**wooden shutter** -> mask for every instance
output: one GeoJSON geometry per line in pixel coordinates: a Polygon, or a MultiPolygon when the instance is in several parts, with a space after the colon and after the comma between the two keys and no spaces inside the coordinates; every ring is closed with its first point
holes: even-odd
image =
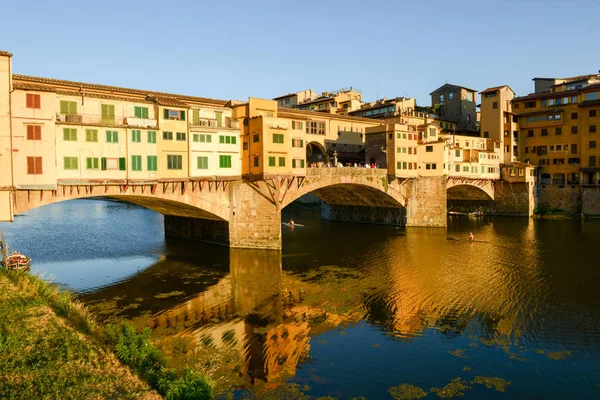
{"type": "Polygon", "coordinates": [[[34,140],[34,134],[33,130],[34,126],[30,125],[27,125],[27,140],[34,140]]]}
{"type": "Polygon", "coordinates": [[[39,95],[33,95],[33,107],[37,109],[41,108],[41,96],[39,95]]]}
{"type": "Polygon", "coordinates": [[[35,174],[35,162],[34,157],[27,157],[27,174],[35,174]]]}
{"type": "Polygon", "coordinates": [[[198,125],[199,125],[199,110],[192,110],[192,120],[193,124],[198,125]]]}
{"type": "Polygon", "coordinates": [[[60,113],[63,114],[68,114],[69,110],[69,105],[67,101],[60,100],[60,113]]]}
{"type": "Polygon", "coordinates": [[[142,118],[147,119],[149,118],[149,112],[147,107],[143,107],[142,110],[142,118]]]}
{"type": "Polygon", "coordinates": [[[164,119],[167,120],[169,119],[169,110],[167,109],[162,110],[164,111],[164,119]]]}
{"type": "Polygon", "coordinates": [[[125,170],[126,168],[126,159],[124,158],[119,158],[119,170],[125,170]]]}
{"type": "Polygon", "coordinates": [[[35,173],[38,174],[42,174],[42,157],[35,157],[35,173]]]}
{"type": "Polygon", "coordinates": [[[105,157],[104,157],[102,158],[101,159],[101,170],[106,170],[107,168],[107,161],[105,157]]]}
{"type": "Polygon", "coordinates": [[[186,119],[185,120],[186,111],[180,111],[180,119],[181,121],[185,121],[186,119]]]}
{"type": "Polygon", "coordinates": [[[26,107],[28,108],[32,108],[34,107],[34,103],[33,96],[32,94],[26,94],[26,107]]]}

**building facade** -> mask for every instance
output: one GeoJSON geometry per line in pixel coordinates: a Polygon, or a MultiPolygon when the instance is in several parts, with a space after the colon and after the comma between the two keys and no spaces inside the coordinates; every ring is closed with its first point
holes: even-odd
{"type": "Polygon", "coordinates": [[[457,131],[464,132],[477,132],[476,92],[475,90],[451,84],[445,84],[431,93],[431,106],[439,116],[440,119],[448,121],[455,122],[457,131]]]}
{"type": "Polygon", "coordinates": [[[481,97],[480,112],[481,117],[480,124],[480,129],[481,135],[485,138],[490,138],[502,143],[503,149],[503,156],[502,163],[509,164],[518,160],[519,154],[518,141],[519,143],[518,128],[518,117],[512,112],[512,100],[516,94],[508,85],[493,87],[480,92],[481,97]]]}

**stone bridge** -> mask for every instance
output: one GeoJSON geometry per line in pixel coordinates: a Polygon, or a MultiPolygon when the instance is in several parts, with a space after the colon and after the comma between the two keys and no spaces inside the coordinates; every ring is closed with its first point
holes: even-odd
{"type": "Polygon", "coordinates": [[[13,213],[17,214],[36,207],[72,199],[99,197],[131,202],[163,214],[166,235],[186,238],[244,248],[281,249],[281,210],[305,194],[312,193],[323,201],[322,215],[325,219],[409,226],[446,226],[447,199],[494,200],[497,196],[497,182],[443,176],[433,177],[399,178],[387,176],[387,169],[347,168],[313,168],[307,170],[306,176],[264,176],[239,180],[197,180],[189,179],[145,182],[120,180],[100,181],[58,181],[56,186],[48,189],[30,189],[21,187],[13,192],[13,213]]]}

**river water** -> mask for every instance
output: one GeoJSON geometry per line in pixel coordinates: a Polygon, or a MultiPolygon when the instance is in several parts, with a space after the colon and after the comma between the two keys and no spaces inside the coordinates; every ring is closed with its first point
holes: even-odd
{"type": "Polygon", "coordinates": [[[219,390],[237,398],[256,397],[304,398],[310,396],[377,399],[416,393],[417,386],[434,398],[464,393],[463,398],[522,398],[527,399],[600,398],[600,263],[594,249],[600,245],[600,221],[451,217],[447,229],[406,228],[321,221],[318,211],[290,207],[282,212],[284,221],[292,217],[305,227],[283,227],[283,252],[232,250],[222,247],[164,238],[161,215],[133,205],[99,200],[75,200],[42,207],[16,217],[14,224],[0,223],[10,247],[33,257],[32,270],[75,292],[102,323],[128,321],[138,328],[152,327],[156,342],[177,369],[188,365],[212,376],[219,390]],[[476,242],[464,240],[472,230],[476,242]]]}

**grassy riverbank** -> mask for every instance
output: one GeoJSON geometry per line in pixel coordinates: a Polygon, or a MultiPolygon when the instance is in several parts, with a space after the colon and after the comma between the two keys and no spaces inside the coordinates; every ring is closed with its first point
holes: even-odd
{"type": "Polygon", "coordinates": [[[150,344],[148,331],[138,335],[130,326],[102,327],[94,324],[92,318],[82,305],[74,301],[68,292],[62,292],[48,282],[28,274],[8,273],[0,268],[0,398],[72,399],[105,398],[160,399],[162,394],[170,399],[194,399],[211,398],[210,384],[201,376],[190,371],[177,372],[167,370],[164,356],[150,344]]]}

